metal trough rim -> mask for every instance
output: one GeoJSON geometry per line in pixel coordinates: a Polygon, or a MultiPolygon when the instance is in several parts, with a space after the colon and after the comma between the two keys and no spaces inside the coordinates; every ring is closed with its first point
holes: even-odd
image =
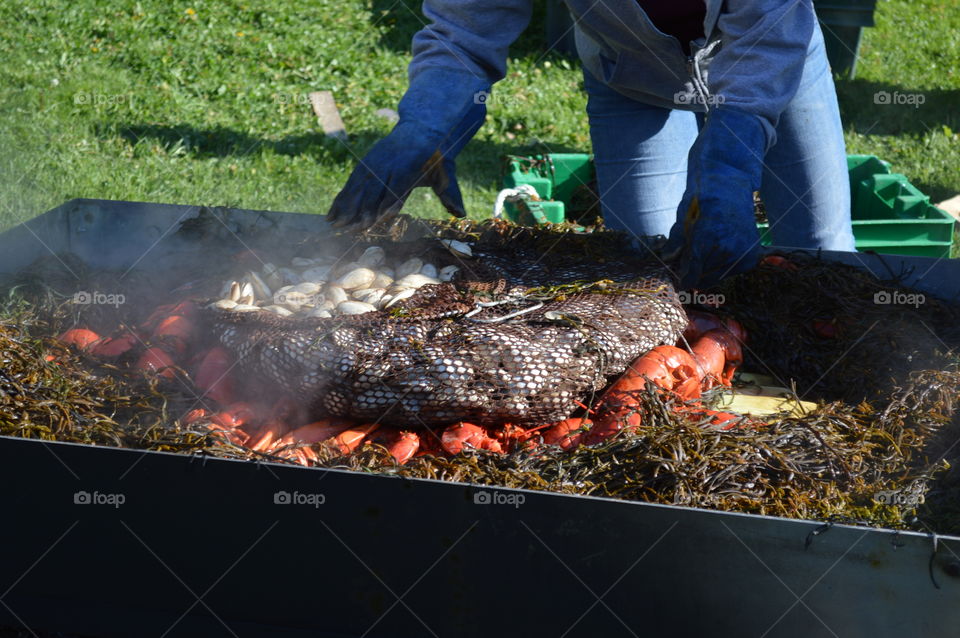
{"type": "MultiPolygon", "coordinates": [[[[640,501],[582,494],[569,494],[545,490],[540,490],[418,477],[406,477],[384,473],[365,473],[343,468],[308,467],[265,460],[250,460],[120,447],[98,446],[73,442],[42,440],[0,435],[0,441],[26,441],[46,446],[53,445],[83,449],[94,447],[103,450],[114,450],[122,453],[143,454],[165,457],[188,458],[202,465],[223,462],[248,466],[267,466],[302,472],[317,472],[348,476],[361,475],[381,479],[440,486],[454,486],[478,491],[493,490],[528,495],[557,497],[567,500],[582,500],[629,505],[636,507],[688,512],[695,511],[707,515],[779,522],[799,523],[811,526],[811,531],[824,526],[827,522],[819,520],[792,518],[760,514],[640,501]]],[[[960,543],[960,536],[848,524],[841,522],[829,522],[830,528],[884,533],[902,538],[933,539],[960,543]]]]}

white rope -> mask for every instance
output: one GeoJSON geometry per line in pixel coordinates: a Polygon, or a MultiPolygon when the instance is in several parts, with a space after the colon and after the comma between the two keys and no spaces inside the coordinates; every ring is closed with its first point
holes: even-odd
{"type": "Polygon", "coordinates": [[[500,191],[496,198],[493,210],[493,218],[499,218],[502,216],[505,202],[515,203],[521,201],[538,201],[541,199],[534,187],[528,184],[521,184],[514,188],[507,188],[500,191]]]}

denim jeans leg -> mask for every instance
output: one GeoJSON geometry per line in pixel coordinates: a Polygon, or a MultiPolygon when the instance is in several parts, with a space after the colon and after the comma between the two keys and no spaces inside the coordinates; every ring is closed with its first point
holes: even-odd
{"type": "Polygon", "coordinates": [[[605,225],[610,228],[628,231],[639,237],[667,236],[677,217],[677,209],[686,186],[687,154],[699,131],[695,113],[646,105],[622,95],[585,72],[584,82],[588,97],[587,111],[589,118],[597,177],[605,225]]]}
{"type": "Polygon", "coordinates": [[[835,88],[825,53],[822,35],[818,25],[814,32],[798,92],[781,116],[777,128],[777,141],[766,154],[761,190],[769,221],[773,243],[778,246],[845,251],[855,251],[850,216],[850,195],[845,147],[835,88]]]}

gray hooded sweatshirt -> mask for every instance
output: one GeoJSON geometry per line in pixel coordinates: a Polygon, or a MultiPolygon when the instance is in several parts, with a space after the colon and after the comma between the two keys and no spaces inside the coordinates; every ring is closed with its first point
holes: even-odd
{"type": "MultiPolygon", "coordinates": [[[[758,117],[766,135],[767,149],[775,142],[775,130],[779,117],[797,91],[807,52],[817,22],[811,0],[706,0],[703,37],[691,42],[689,57],[676,38],[657,29],[636,0],[566,0],[575,21],[575,33],[578,52],[587,71],[620,93],[647,104],[691,111],[707,111],[713,105],[740,109],[758,117]]],[[[433,66],[464,69],[492,84],[505,76],[508,47],[529,24],[532,0],[500,0],[493,2],[474,2],[459,0],[425,0],[422,10],[431,23],[415,35],[413,42],[414,57],[409,70],[411,82],[420,70],[433,66]]]]}

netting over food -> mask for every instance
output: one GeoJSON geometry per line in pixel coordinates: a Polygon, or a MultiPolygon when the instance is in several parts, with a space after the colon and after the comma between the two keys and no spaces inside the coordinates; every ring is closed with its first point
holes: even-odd
{"type": "Polygon", "coordinates": [[[328,318],[284,318],[265,311],[241,313],[211,309],[221,343],[236,355],[242,370],[295,393],[320,414],[411,426],[443,425],[462,420],[482,424],[541,424],[567,417],[589,393],[603,387],[612,375],[622,373],[631,361],[657,345],[676,342],[686,324],[685,314],[666,272],[654,267],[630,270],[608,264],[593,268],[594,277],[588,280],[588,270],[557,269],[549,275],[534,268],[525,278],[501,256],[484,263],[483,257],[473,260],[477,271],[514,273],[508,278],[482,281],[464,280],[424,286],[389,310],[328,318]],[[597,279],[615,272],[617,282],[597,279]]]}

